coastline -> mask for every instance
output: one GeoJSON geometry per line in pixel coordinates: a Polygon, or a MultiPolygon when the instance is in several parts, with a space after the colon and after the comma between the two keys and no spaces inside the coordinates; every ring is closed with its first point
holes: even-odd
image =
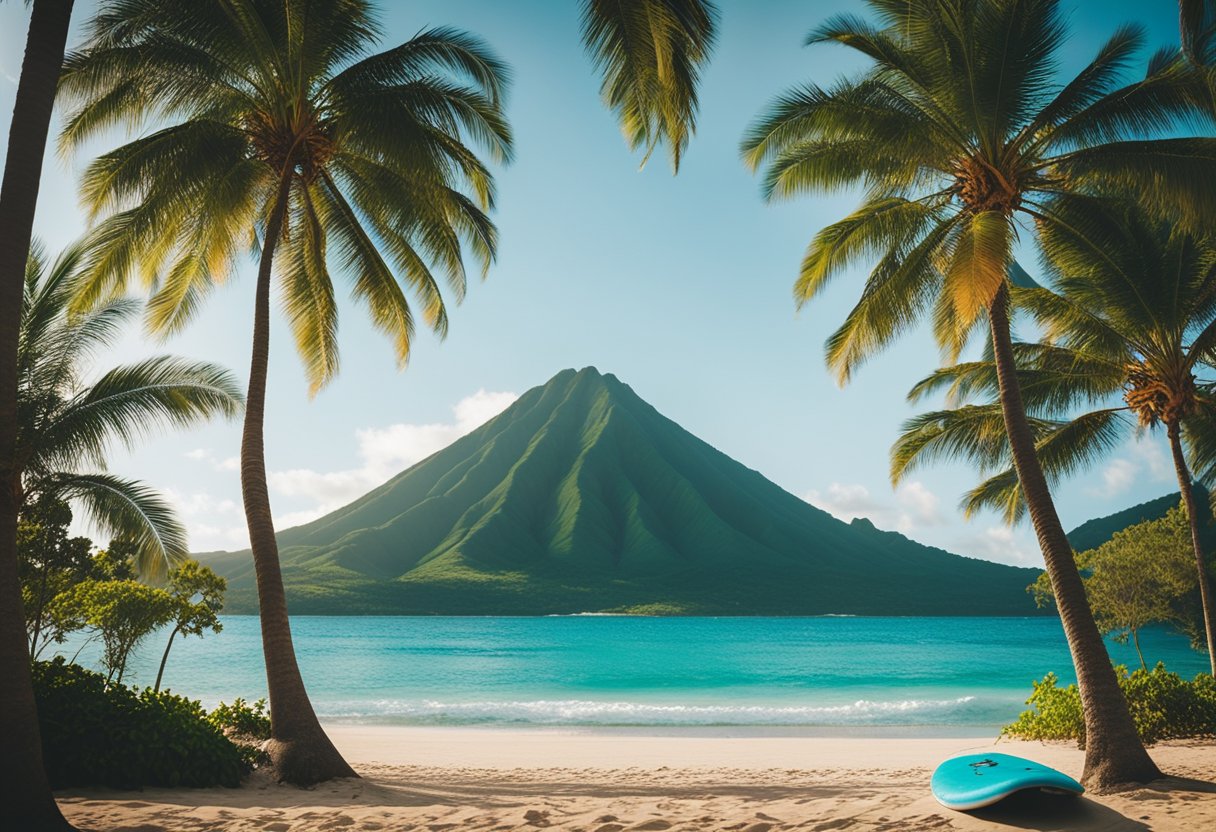
{"type": "Polygon", "coordinates": [[[1083,755],[1075,746],[970,738],[706,736],[591,731],[353,725],[327,724],[333,740],[362,778],[328,783],[306,790],[274,784],[265,774],[256,773],[239,789],[66,790],[58,795],[67,818],[85,829],[305,832],[316,830],[533,830],[545,828],[606,832],[731,829],[740,832],[955,829],[1184,830],[1216,828],[1216,743],[1167,743],[1150,751],[1171,777],[1134,791],[1072,800],[1034,799],[966,815],[939,807],[928,791],[929,776],[939,761],[955,754],[993,750],[1035,758],[1074,776],[1080,775],[1083,755]]]}

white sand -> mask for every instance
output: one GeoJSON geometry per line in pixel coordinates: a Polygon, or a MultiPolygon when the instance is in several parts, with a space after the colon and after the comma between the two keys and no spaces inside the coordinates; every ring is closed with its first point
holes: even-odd
{"type": "Polygon", "coordinates": [[[278,785],[256,774],[240,789],[114,791],[74,790],[60,794],[64,813],[83,829],[135,832],[211,830],[302,832],[306,830],[535,830],[541,828],[611,832],[626,830],[734,830],[738,832],[872,830],[1216,830],[1216,744],[1168,744],[1152,748],[1153,757],[1171,777],[1135,791],[1078,800],[1026,799],[968,816],[941,808],[928,793],[928,779],[937,762],[953,754],[992,750],[1032,757],[1079,777],[1083,754],[1070,746],[957,739],[920,739],[651,736],[539,731],[328,726],[334,741],[363,777],[304,790],[278,785]]]}

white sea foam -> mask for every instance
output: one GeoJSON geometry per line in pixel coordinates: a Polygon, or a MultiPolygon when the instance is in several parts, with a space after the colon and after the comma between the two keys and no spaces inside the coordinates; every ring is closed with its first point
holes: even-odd
{"type": "Polygon", "coordinates": [[[851,703],[816,705],[689,705],[620,701],[573,700],[480,701],[458,702],[389,700],[317,703],[322,716],[332,718],[387,720],[418,724],[454,724],[505,723],[551,725],[693,725],[708,726],[731,725],[811,725],[935,724],[955,721],[977,700],[973,695],[953,699],[878,701],[858,700],[851,703]]]}

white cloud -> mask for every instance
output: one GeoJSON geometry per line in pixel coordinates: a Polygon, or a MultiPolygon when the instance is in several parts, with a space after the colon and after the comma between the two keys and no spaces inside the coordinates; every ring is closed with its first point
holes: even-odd
{"type": "Polygon", "coordinates": [[[1125,458],[1117,458],[1108,463],[1101,471],[1102,482],[1100,486],[1093,486],[1087,489],[1090,494],[1106,498],[1117,496],[1127,491],[1135,482],[1138,466],[1125,458]]]}
{"type": "Polygon", "coordinates": [[[887,508],[881,503],[873,499],[868,488],[860,484],[847,484],[832,482],[825,492],[813,489],[802,496],[804,500],[829,513],[838,519],[847,522],[858,517],[868,517],[872,519],[874,515],[882,515],[887,508]]]}
{"type": "MultiPolygon", "coordinates": [[[[399,423],[379,428],[362,428],[355,431],[359,461],[358,467],[322,473],[308,468],[271,471],[267,474],[272,506],[285,502],[298,504],[286,510],[275,510],[275,527],[280,530],[306,523],[356,499],[398,473],[449,445],[503,411],[519,397],[515,393],[480,390],[454,405],[452,422],[421,424],[399,423]]],[[[182,495],[170,491],[166,494],[173,501],[190,532],[192,549],[199,552],[214,549],[239,549],[249,546],[240,502],[218,499],[204,493],[182,495]]],[[[189,450],[184,456],[222,471],[239,470],[239,457],[219,459],[209,448],[189,450]]]]}
{"type": "Polygon", "coordinates": [[[1166,452],[1164,439],[1159,435],[1146,434],[1137,439],[1131,447],[1132,451],[1142,466],[1146,468],[1152,480],[1162,482],[1174,480],[1176,476],[1172,461],[1166,452]]]}
{"type": "Polygon", "coordinates": [[[221,459],[217,458],[210,449],[199,448],[186,452],[184,455],[190,460],[208,462],[215,470],[226,471],[235,471],[239,470],[239,456],[231,456],[221,459]]]}
{"type": "Polygon", "coordinates": [[[1038,551],[1013,529],[1004,525],[990,525],[979,533],[962,537],[957,540],[952,550],[960,554],[996,561],[1020,565],[1039,565],[1041,561],[1038,551]]]}
{"type": "Polygon", "coordinates": [[[865,517],[881,528],[892,529],[907,533],[915,529],[945,524],[945,519],[939,511],[940,499],[920,481],[910,481],[899,486],[894,493],[894,505],[876,499],[865,485],[832,482],[825,491],[812,490],[803,495],[804,500],[847,522],[858,517],[865,517]]]}
{"type": "Polygon", "coordinates": [[[399,423],[380,428],[364,428],[356,431],[360,465],[356,468],[327,472],[319,472],[304,468],[269,472],[268,479],[274,493],[310,499],[315,505],[299,516],[312,519],[353,500],[405,469],[447,446],[503,411],[519,397],[515,393],[478,391],[453,406],[454,421],[446,423],[415,424],[399,423]]]}
{"type": "Polygon", "coordinates": [[[939,510],[940,499],[920,481],[912,481],[900,486],[895,492],[896,500],[900,510],[897,522],[897,529],[904,532],[920,527],[944,525],[945,521],[939,510]]]}
{"type": "Polygon", "coordinates": [[[233,550],[249,546],[242,505],[236,500],[216,497],[204,492],[183,493],[170,488],[162,490],[163,495],[174,507],[179,518],[188,530],[191,551],[233,550]]]}

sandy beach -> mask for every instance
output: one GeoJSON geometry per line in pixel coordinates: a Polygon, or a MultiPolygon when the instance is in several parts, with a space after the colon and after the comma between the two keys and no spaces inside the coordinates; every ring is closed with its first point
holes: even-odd
{"type": "Polygon", "coordinates": [[[256,772],[240,789],[69,790],[58,794],[66,816],[82,829],[133,832],[213,830],[299,832],[310,830],[534,830],[543,828],[595,832],[639,830],[736,830],[740,832],[855,830],[1216,830],[1216,743],[1158,744],[1151,753],[1169,777],[1137,791],[1076,799],[1016,799],[975,814],[960,814],[938,806],[928,791],[929,775],[938,761],[955,754],[992,750],[1032,757],[1078,777],[1083,754],[1072,746],[970,739],[708,736],[369,726],[330,726],[331,736],[363,779],[331,782],[310,790],[278,785],[256,772]]]}

